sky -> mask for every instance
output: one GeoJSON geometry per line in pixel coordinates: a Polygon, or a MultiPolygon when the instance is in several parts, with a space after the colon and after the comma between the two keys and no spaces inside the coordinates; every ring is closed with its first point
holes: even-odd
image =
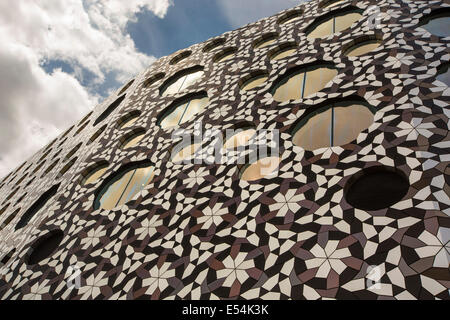
{"type": "Polygon", "coordinates": [[[0,69],[3,73],[0,82],[0,177],[4,176],[24,162],[40,149],[80,119],[118,88],[148,67],[159,58],[178,50],[256,21],[297,5],[304,0],[63,0],[0,0],[0,69]]]}

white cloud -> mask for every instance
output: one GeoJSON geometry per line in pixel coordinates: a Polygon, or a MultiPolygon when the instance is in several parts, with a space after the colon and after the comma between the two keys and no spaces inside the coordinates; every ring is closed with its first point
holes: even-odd
{"type": "Polygon", "coordinates": [[[40,148],[88,112],[101,99],[93,91],[81,85],[81,78],[85,69],[94,75],[91,84],[102,83],[106,77],[112,76],[119,82],[125,81],[151,64],[155,59],[137,51],[133,41],[126,31],[126,23],[135,19],[136,13],[143,9],[150,10],[162,19],[171,4],[170,0],[30,0],[26,1],[2,0],[0,4],[0,37],[2,41],[0,48],[0,66],[2,73],[0,80],[0,129],[0,176],[4,175],[24,161],[40,148]],[[44,61],[62,60],[74,69],[73,75],[56,68],[50,75],[41,66],[44,61]]]}

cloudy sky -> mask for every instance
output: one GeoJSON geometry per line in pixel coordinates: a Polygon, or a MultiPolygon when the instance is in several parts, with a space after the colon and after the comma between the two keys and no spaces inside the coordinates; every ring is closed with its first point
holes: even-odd
{"type": "Polygon", "coordinates": [[[2,73],[0,80],[0,177],[4,176],[81,118],[113,91],[154,62],[157,58],[271,15],[296,5],[303,0],[0,0],[0,69],[2,73]]]}

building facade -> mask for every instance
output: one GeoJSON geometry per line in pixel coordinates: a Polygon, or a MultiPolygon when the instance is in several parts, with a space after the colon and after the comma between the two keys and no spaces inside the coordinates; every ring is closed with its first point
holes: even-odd
{"type": "Polygon", "coordinates": [[[449,115],[450,1],[389,0],[335,1],[311,1],[160,59],[0,182],[0,299],[445,299],[449,299],[450,280],[449,115]]]}

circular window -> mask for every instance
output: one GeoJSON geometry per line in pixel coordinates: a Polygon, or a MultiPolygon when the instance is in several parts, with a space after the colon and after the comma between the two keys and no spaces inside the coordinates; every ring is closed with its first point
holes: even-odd
{"type": "Polygon", "coordinates": [[[248,182],[255,181],[259,180],[263,178],[272,178],[276,173],[278,168],[281,161],[280,157],[267,157],[258,160],[250,164],[245,165],[241,170],[241,180],[248,181],[248,182]]]}
{"type": "Polygon", "coordinates": [[[133,110],[135,111],[132,111],[126,115],[119,119],[118,124],[119,129],[122,129],[130,127],[134,125],[134,124],[139,118],[141,114],[141,112],[137,110],[133,110]]]}
{"type": "Polygon", "coordinates": [[[128,90],[130,86],[134,83],[135,80],[133,79],[127,83],[120,91],[118,94],[119,96],[123,94],[124,92],[128,90]]]}
{"type": "Polygon", "coordinates": [[[120,138],[121,143],[121,147],[122,149],[126,149],[131,148],[135,146],[143,139],[145,135],[145,131],[142,127],[138,129],[134,130],[126,135],[121,139],[120,138]]]}
{"type": "Polygon", "coordinates": [[[78,158],[76,157],[72,159],[60,170],[58,177],[60,178],[66,174],[72,167],[76,162],[78,158]]]}
{"type": "Polygon", "coordinates": [[[408,180],[403,173],[398,170],[382,166],[378,166],[363,170],[353,176],[347,184],[344,190],[346,200],[349,204],[358,209],[371,211],[378,210],[390,207],[404,198],[409,189],[409,184],[408,180]]]}
{"type": "Polygon", "coordinates": [[[72,158],[73,155],[79,150],[82,145],[82,143],[80,143],[76,146],[66,155],[65,160],[67,160],[71,158],[72,158]]]}
{"type": "Polygon", "coordinates": [[[175,146],[171,152],[171,158],[172,162],[177,163],[182,163],[180,162],[191,160],[193,155],[199,150],[202,144],[198,141],[194,141],[186,142],[184,141],[175,146]]]}
{"type": "Polygon", "coordinates": [[[430,12],[432,13],[424,17],[420,21],[419,26],[425,29],[432,34],[441,37],[450,37],[450,8],[441,8],[430,12]]]}
{"type": "Polygon", "coordinates": [[[192,94],[177,100],[163,112],[159,119],[156,123],[162,128],[171,128],[179,125],[185,123],[193,118],[197,114],[203,111],[209,103],[209,99],[205,91],[200,93],[192,94]]]}
{"type": "Polygon", "coordinates": [[[220,38],[212,40],[203,48],[203,52],[209,52],[225,44],[226,40],[225,38],[220,38]]]}
{"type": "Polygon", "coordinates": [[[84,130],[89,123],[90,122],[87,122],[85,123],[75,132],[74,137],[76,136],[84,130]]]}
{"type": "Polygon", "coordinates": [[[203,67],[199,66],[180,71],[170,78],[161,86],[160,91],[160,95],[164,96],[176,94],[182,91],[196,83],[202,78],[204,74],[203,67]]]}
{"type": "Polygon", "coordinates": [[[61,159],[58,159],[52,163],[44,172],[41,177],[41,178],[45,176],[51,172],[58,164],[60,160],[61,159]]]}
{"type": "Polygon", "coordinates": [[[280,102],[285,102],[285,101],[302,99],[322,90],[333,78],[337,76],[338,72],[332,63],[319,62],[294,68],[290,70],[276,82],[272,90],[271,90],[275,101],[280,102]]]}
{"type": "Polygon", "coordinates": [[[89,141],[88,145],[89,144],[93,143],[106,129],[107,125],[105,125],[100,128],[100,129],[95,132],[89,140],[89,141]]]}
{"type": "Polygon", "coordinates": [[[227,149],[235,149],[247,145],[249,140],[256,134],[256,130],[253,124],[245,122],[246,123],[239,124],[235,126],[231,129],[225,131],[225,140],[223,148],[227,149]]]}
{"type": "Polygon", "coordinates": [[[347,56],[358,56],[366,54],[374,50],[380,46],[382,42],[381,39],[380,40],[378,36],[372,36],[370,37],[364,36],[355,40],[348,46],[343,49],[343,54],[347,56]]]}
{"type": "Polygon", "coordinates": [[[306,30],[307,38],[310,39],[323,38],[336,33],[341,32],[351,27],[355,22],[359,21],[362,17],[362,10],[354,7],[347,7],[343,9],[337,10],[316,19],[306,30]]]}
{"type": "Polygon", "coordinates": [[[375,110],[366,103],[359,101],[350,101],[337,102],[329,104],[323,107],[312,109],[305,115],[294,125],[293,136],[293,143],[307,150],[313,150],[326,147],[339,146],[347,144],[356,139],[361,131],[365,130],[373,123],[375,110]]]}
{"type": "Polygon", "coordinates": [[[191,51],[184,51],[175,56],[169,63],[171,65],[172,65],[176,64],[185,59],[189,57],[192,53],[191,51]]]}
{"type": "Polygon", "coordinates": [[[449,72],[450,63],[446,62],[448,63],[445,63],[438,68],[438,72],[437,79],[438,80],[444,83],[448,86],[450,86],[450,70],[449,72]]]}
{"type": "Polygon", "coordinates": [[[150,87],[151,86],[161,80],[165,77],[165,73],[161,73],[163,72],[159,73],[155,74],[157,75],[152,76],[143,82],[143,86],[146,88],[150,87]]]}
{"type": "Polygon", "coordinates": [[[6,205],[1,209],[0,210],[0,216],[9,208],[10,204],[9,203],[6,205]]]}
{"type": "Polygon", "coordinates": [[[220,63],[228,60],[234,57],[237,51],[237,49],[235,48],[229,48],[225,49],[216,55],[213,60],[216,63],[220,63]]]}
{"type": "Polygon", "coordinates": [[[81,184],[84,185],[88,185],[98,181],[105,173],[109,167],[109,163],[105,161],[101,161],[91,166],[85,170],[82,174],[81,184]]]}
{"type": "Polygon", "coordinates": [[[281,60],[294,54],[297,50],[297,44],[295,43],[286,43],[282,44],[278,47],[270,52],[269,53],[269,58],[270,60],[274,60],[276,61],[281,60]]]}
{"type": "Polygon", "coordinates": [[[254,47],[255,49],[262,48],[266,47],[276,42],[277,38],[278,38],[278,34],[274,32],[270,33],[268,33],[264,35],[259,39],[254,42],[254,47]]]}
{"type": "Polygon", "coordinates": [[[13,212],[9,217],[8,215],[7,219],[0,225],[0,231],[1,231],[7,226],[11,223],[11,222],[17,215],[21,210],[20,208],[13,212]]]}
{"type": "Polygon", "coordinates": [[[248,91],[256,88],[261,86],[267,81],[268,77],[268,73],[265,71],[255,71],[250,74],[242,79],[239,84],[240,88],[244,91],[248,91]]]}
{"type": "Polygon", "coordinates": [[[92,114],[94,112],[92,111],[90,112],[79,122],[78,126],[80,126],[86,122],[92,114]]]}
{"type": "Polygon", "coordinates": [[[280,25],[290,23],[294,21],[299,20],[303,13],[303,11],[301,10],[292,10],[283,15],[278,21],[278,25],[279,23],[280,25]]]}
{"type": "Polygon", "coordinates": [[[27,210],[22,216],[15,228],[16,231],[22,228],[28,224],[32,218],[40,212],[46,205],[56,194],[60,185],[58,184],[59,185],[55,185],[46,192],[27,210]]]}
{"type": "Polygon", "coordinates": [[[60,230],[53,230],[46,235],[42,237],[35,241],[31,247],[29,252],[27,254],[28,258],[26,260],[26,264],[33,265],[37,264],[47,258],[51,256],[59,246],[62,241],[64,237],[64,233],[60,230]]]}
{"type": "Polygon", "coordinates": [[[4,256],[0,262],[0,265],[4,265],[3,266],[9,263],[11,260],[13,256],[16,251],[15,247],[14,249],[13,249],[4,256]]]}
{"type": "Polygon", "coordinates": [[[124,100],[126,96],[127,95],[123,95],[116,100],[104,110],[102,114],[98,117],[94,123],[94,127],[95,126],[106,119],[124,100]]]}
{"type": "Polygon", "coordinates": [[[132,200],[134,196],[141,192],[154,178],[155,170],[154,166],[145,160],[144,162],[130,164],[126,166],[103,183],[98,192],[94,204],[94,209],[96,210],[100,208],[107,210],[111,210],[116,207],[124,204],[132,200]]]}

